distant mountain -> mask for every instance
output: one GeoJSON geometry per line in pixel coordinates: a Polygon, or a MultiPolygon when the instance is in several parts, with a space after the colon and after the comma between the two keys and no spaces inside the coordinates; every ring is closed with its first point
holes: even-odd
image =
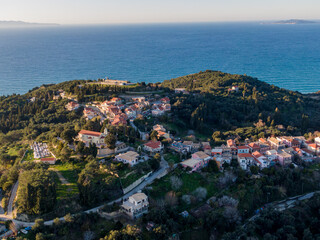
{"type": "Polygon", "coordinates": [[[26,27],[43,26],[58,26],[58,24],[50,23],[32,23],[20,21],[0,21],[0,28],[3,27],[26,27]]]}
{"type": "Polygon", "coordinates": [[[317,22],[312,21],[297,19],[291,19],[289,20],[283,20],[272,22],[265,22],[261,24],[312,24],[317,22]]]}

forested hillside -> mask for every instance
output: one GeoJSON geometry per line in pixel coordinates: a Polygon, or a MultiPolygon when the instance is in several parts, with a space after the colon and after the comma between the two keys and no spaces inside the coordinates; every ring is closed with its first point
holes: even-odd
{"type": "Polygon", "coordinates": [[[218,130],[235,130],[241,128],[248,127],[251,129],[243,129],[237,131],[249,131],[248,136],[258,134],[264,132],[277,133],[279,127],[275,127],[282,124],[281,129],[291,134],[303,134],[309,131],[315,130],[320,124],[320,114],[319,110],[320,104],[318,100],[309,98],[298,92],[289,91],[244,75],[235,75],[214,71],[208,70],[199,73],[164,81],[161,86],[169,90],[173,90],[176,88],[185,88],[191,94],[179,94],[173,100],[173,112],[176,118],[175,122],[190,128],[198,130],[206,133],[218,130]],[[237,87],[236,90],[231,90],[232,86],[237,87]]]}

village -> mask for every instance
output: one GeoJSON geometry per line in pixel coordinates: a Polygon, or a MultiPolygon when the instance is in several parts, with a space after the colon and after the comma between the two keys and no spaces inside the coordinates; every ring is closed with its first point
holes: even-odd
{"type": "MultiPolygon", "coordinates": [[[[97,148],[97,156],[100,160],[100,164],[106,164],[105,157],[113,156],[112,161],[124,163],[129,169],[152,158],[158,153],[162,162],[166,162],[166,168],[163,176],[173,168],[180,166],[188,173],[199,172],[208,166],[209,162],[214,162],[220,171],[224,171],[235,160],[243,170],[255,173],[259,170],[277,165],[285,167],[292,166],[296,167],[303,162],[309,163],[317,160],[320,154],[320,137],[316,138],[314,142],[308,141],[302,136],[278,136],[266,138],[261,138],[257,141],[230,139],[220,146],[211,142],[196,141],[194,136],[189,136],[183,140],[175,136],[161,124],[155,124],[149,132],[134,125],[135,119],[144,120],[170,114],[171,109],[170,98],[166,96],[154,96],[115,96],[103,102],[92,102],[80,105],[74,98],[67,97],[71,101],[65,106],[68,111],[75,111],[83,107],[83,116],[86,120],[99,119],[101,124],[106,121],[113,126],[131,126],[137,131],[143,144],[134,147],[124,142],[116,141],[113,149],[108,148],[105,139],[109,133],[106,127],[105,132],[97,132],[84,129],[80,130],[74,141],[82,141],[86,147],[94,144],[97,148]],[[164,157],[168,152],[181,158],[169,167],[164,157]]],[[[147,212],[149,204],[147,195],[140,191],[125,199],[121,206],[123,213],[134,219],[147,212]]],[[[129,192],[150,176],[151,171],[123,188],[124,195],[129,192]]],[[[54,165],[56,159],[48,156],[37,160],[54,165]]],[[[190,94],[184,89],[176,89],[175,94],[190,94]]],[[[55,98],[66,98],[65,93],[61,90],[55,98]]],[[[238,86],[229,89],[229,91],[238,91],[238,86]]]]}

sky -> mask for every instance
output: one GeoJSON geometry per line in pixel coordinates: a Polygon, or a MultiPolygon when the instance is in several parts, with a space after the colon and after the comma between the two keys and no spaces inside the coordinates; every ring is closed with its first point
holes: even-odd
{"type": "Polygon", "coordinates": [[[296,18],[303,19],[320,19],[320,0],[0,0],[0,20],[19,20],[29,22],[48,23],[71,24],[104,24],[127,23],[145,23],[168,22],[207,22],[242,21],[280,20],[296,18]]]}

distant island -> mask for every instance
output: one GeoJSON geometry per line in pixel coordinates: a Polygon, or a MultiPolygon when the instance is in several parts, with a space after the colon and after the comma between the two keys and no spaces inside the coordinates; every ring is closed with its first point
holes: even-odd
{"type": "Polygon", "coordinates": [[[283,20],[272,22],[264,22],[261,24],[312,24],[317,22],[312,21],[297,19],[291,19],[289,20],[283,20]]]}
{"type": "Polygon", "coordinates": [[[57,26],[60,24],[50,23],[34,23],[19,21],[0,21],[0,28],[4,28],[19,27],[28,27],[45,26],[57,26]]]}

